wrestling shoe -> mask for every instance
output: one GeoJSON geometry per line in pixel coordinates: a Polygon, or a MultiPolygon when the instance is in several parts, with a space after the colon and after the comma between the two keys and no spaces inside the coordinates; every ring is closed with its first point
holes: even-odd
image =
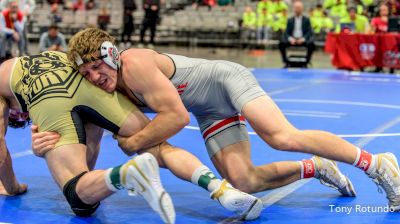
{"type": "Polygon", "coordinates": [[[157,212],[165,223],[175,223],[175,212],[173,203],[169,195],[162,186],[159,174],[159,167],[155,157],[149,153],[144,153],[135,157],[126,163],[121,168],[121,183],[124,188],[128,190],[129,195],[133,196],[137,194],[142,195],[149,204],[153,210],[157,212]]]}
{"type": "Polygon", "coordinates": [[[395,211],[400,212],[400,171],[397,160],[394,154],[390,153],[384,153],[380,154],[374,155],[376,159],[376,170],[367,175],[379,186],[386,192],[387,198],[389,201],[389,206],[391,211],[395,211]]]}
{"type": "Polygon", "coordinates": [[[210,194],[211,198],[218,201],[223,207],[239,215],[241,220],[251,220],[255,219],[259,217],[263,207],[261,200],[249,194],[240,191],[236,189],[230,184],[225,180],[223,180],[218,188],[210,194]]]}
{"type": "Polygon", "coordinates": [[[342,174],[339,169],[335,161],[330,160],[316,156],[314,156],[310,159],[313,160],[315,165],[315,178],[319,179],[322,184],[329,187],[333,188],[339,191],[343,196],[350,197],[355,197],[356,193],[352,184],[348,177],[342,174]]]}

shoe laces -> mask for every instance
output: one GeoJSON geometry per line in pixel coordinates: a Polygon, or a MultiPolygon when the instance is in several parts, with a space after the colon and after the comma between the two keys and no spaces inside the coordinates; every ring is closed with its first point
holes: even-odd
{"type": "Polygon", "coordinates": [[[324,185],[332,188],[338,190],[340,190],[340,188],[342,184],[340,180],[339,180],[326,169],[321,169],[319,172],[320,178],[320,182],[324,185]]]}
{"type": "Polygon", "coordinates": [[[396,194],[398,194],[399,189],[396,190],[396,187],[394,186],[394,182],[393,182],[388,174],[382,170],[378,169],[377,172],[378,175],[374,178],[373,179],[378,188],[378,192],[380,193],[384,193],[382,192],[385,191],[387,195],[386,196],[390,201],[395,200],[396,196],[396,194]]]}

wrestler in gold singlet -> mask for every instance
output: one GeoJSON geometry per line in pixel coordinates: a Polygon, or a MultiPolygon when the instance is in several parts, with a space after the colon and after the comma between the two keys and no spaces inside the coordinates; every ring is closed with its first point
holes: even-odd
{"type": "Polygon", "coordinates": [[[110,94],[94,86],[84,79],[68,60],[65,53],[49,51],[35,55],[16,58],[10,78],[10,86],[12,90],[19,102],[23,111],[28,111],[33,122],[39,126],[41,131],[53,131],[58,132],[61,136],[60,140],[55,147],[68,144],[85,144],[85,135],[83,125],[84,122],[91,122],[111,131],[116,134],[130,112],[137,109],[127,98],[117,92],[110,94]]]}

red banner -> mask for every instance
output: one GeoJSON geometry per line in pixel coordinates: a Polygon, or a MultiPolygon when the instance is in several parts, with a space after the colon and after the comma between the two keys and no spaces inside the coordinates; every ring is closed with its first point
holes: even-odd
{"type": "Polygon", "coordinates": [[[375,35],[353,34],[338,34],[330,33],[327,37],[325,48],[325,51],[333,55],[332,59],[332,63],[335,67],[355,70],[369,66],[380,67],[400,68],[400,34],[379,34],[375,35]]]}

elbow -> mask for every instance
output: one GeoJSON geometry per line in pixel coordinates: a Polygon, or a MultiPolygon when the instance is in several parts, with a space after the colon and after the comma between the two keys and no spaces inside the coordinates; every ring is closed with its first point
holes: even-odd
{"type": "Polygon", "coordinates": [[[189,113],[185,110],[180,113],[179,113],[177,121],[178,119],[180,127],[181,128],[183,128],[190,123],[190,118],[189,113]]]}

